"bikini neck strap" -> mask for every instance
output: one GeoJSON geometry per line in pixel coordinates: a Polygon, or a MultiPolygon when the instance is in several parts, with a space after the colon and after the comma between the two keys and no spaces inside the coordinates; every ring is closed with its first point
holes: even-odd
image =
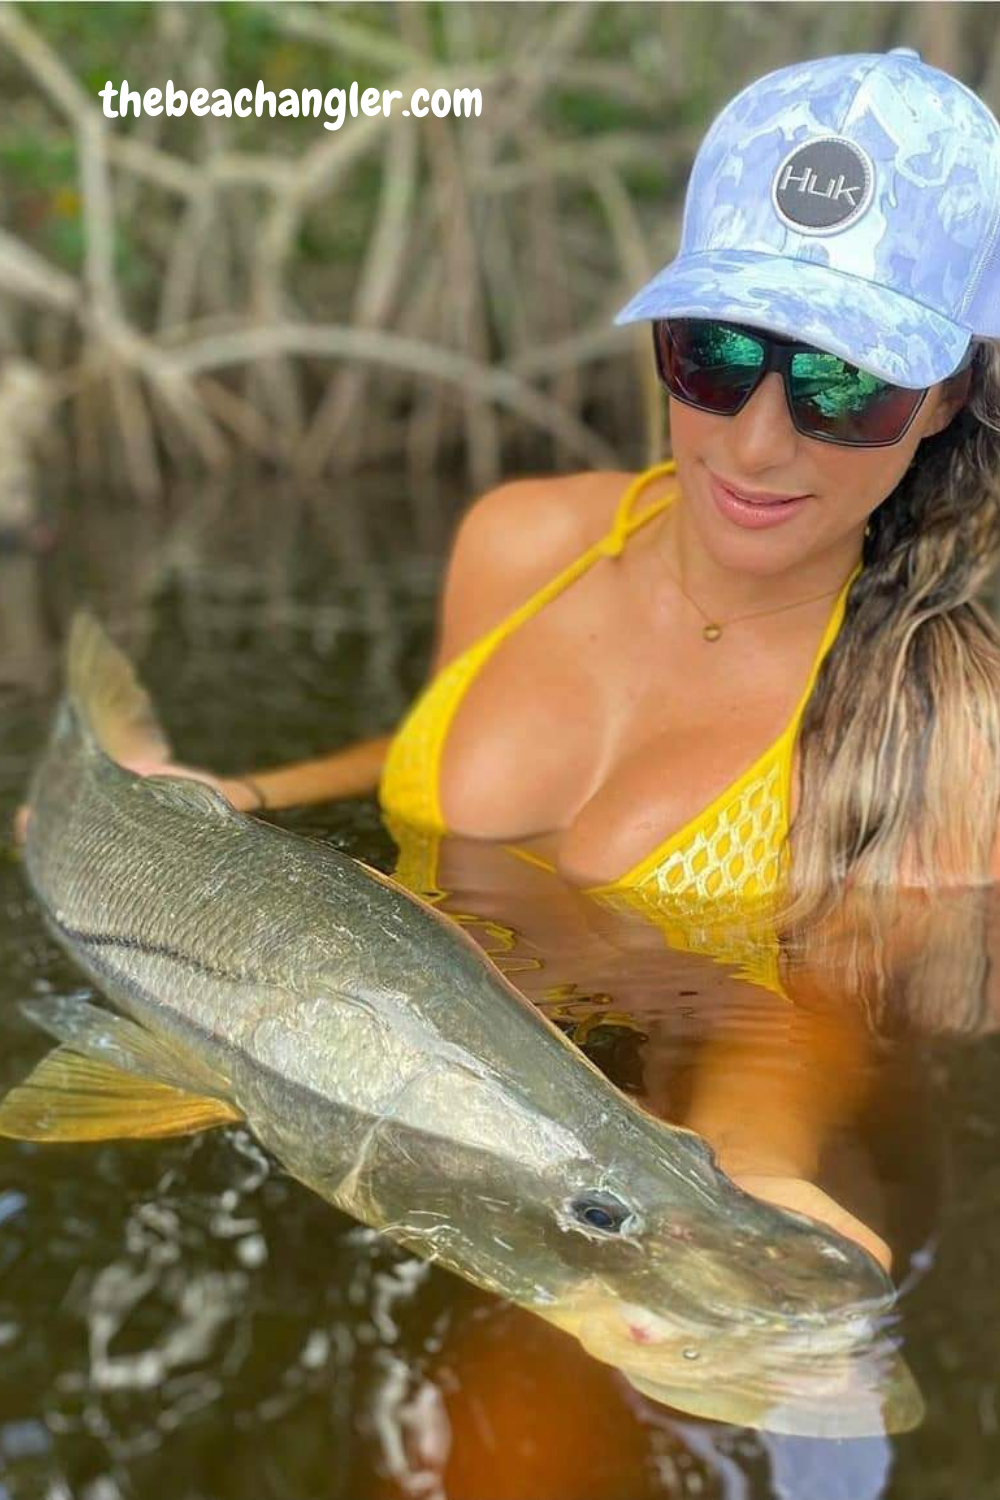
{"type": "Polygon", "coordinates": [[[635,477],[622,496],[617,508],[612,526],[604,539],[603,550],[610,556],[616,556],[621,553],[628,538],[635,529],[666,505],[670,497],[666,497],[638,516],[631,515],[633,505],[642,492],[653,482],[662,476],[677,473],[675,460],[669,459],[650,466],[635,477]]]}

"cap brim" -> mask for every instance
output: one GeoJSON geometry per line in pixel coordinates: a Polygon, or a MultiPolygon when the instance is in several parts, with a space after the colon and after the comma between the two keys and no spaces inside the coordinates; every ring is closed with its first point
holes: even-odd
{"type": "Polygon", "coordinates": [[[816,262],[755,253],[718,250],[680,257],[657,274],[615,317],[616,325],[671,316],[712,317],[745,324],[816,345],[894,384],[923,389],[946,378],[958,368],[972,338],[971,331],[903,295],[816,262]]]}

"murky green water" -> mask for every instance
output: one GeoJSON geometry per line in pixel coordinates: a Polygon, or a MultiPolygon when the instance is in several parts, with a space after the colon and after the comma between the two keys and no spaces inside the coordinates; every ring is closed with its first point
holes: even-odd
{"type": "MultiPolygon", "coordinates": [[[[442,850],[437,879],[473,934],[501,957],[510,974],[624,1086],[669,1117],[684,1117],[702,1049],[721,1034],[750,1065],[815,1072],[815,1089],[830,1087],[830,1069],[856,1066],[866,1079],[863,1103],[833,1131],[820,1176],[824,1187],[892,1242],[902,1283],[905,1350],[929,1403],[925,1425],[908,1436],[847,1444],[780,1439],[678,1417],[647,1401],[558,1332],[405,1255],[291,1182],[240,1128],[164,1143],[41,1148],[0,1142],[0,1499],[373,1500],[407,1495],[467,1500],[877,1500],[994,1500],[1000,1493],[1000,1048],[994,1039],[883,1044],[862,1061],[796,1055],[786,1016],[766,997],[703,959],[670,953],[649,922],[601,911],[501,851],[454,846],[442,850]]],[[[250,497],[251,524],[234,525],[224,496],[207,495],[164,527],[124,510],[72,532],[55,559],[0,558],[0,815],[6,828],[47,722],[58,640],[74,599],[88,597],[140,661],[183,759],[224,771],[302,756],[390,726],[422,678],[443,537],[435,494],[405,505],[390,483],[327,501],[263,492],[250,497]]],[[[43,933],[14,855],[0,857],[0,1088],[20,1079],[46,1046],[17,1008],[19,998],[80,988],[79,976],[43,933]]],[[[370,802],[283,814],[282,819],[391,871],[396,849],[370,802]]]]}

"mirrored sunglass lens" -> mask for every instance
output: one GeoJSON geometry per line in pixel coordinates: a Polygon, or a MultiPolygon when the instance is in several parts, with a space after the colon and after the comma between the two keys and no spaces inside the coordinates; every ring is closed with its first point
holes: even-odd
{"type": "Polygon", "coordinates": [[[923,393],[893,385],[834,356],[820,351],[795,353],[791,362],[791,385],[796,412],[801,426],[816,435],[829,436],[841,442],[873,443],[892,442],[901,434],[923,393]]]}
{"type": "Polygon", "coordinates": [[[666,370],[676,394],[710,410],[721,412],[734,411],[740,404],[758,377],[764,358],[762,346],[738,329],[725,324],[699,320],[670,322],[666,351],[666,370]]]}

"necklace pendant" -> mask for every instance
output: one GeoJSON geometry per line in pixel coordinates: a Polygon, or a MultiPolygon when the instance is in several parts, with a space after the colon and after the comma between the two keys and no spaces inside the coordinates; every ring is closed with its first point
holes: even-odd
{"type": "Polygon", "coordinates": [[[719,640],[722,634],[722,627],[715,623],[707,623],[703,629],[703,639],[707,642],[715,642],[719,640]]]}

